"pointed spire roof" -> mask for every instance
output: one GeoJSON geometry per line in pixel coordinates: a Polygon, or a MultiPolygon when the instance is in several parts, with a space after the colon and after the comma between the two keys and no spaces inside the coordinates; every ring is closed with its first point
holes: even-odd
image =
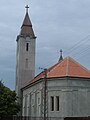
{"type": "Polygon", "coordinates": [[[26,7],[26,13],[23,23],[21,27],[20,35],[27,36],[31,36],[29,37],[35,38],[35,35],[33,30],[31,21],[29,17],[28,10],[29,6],[28,8],[28,4],[26,7]]]}
{"type": "Polygon", "coordinates": [[[62,48],[60,51],[60,57],[58,62],[59,62],[63,60],[62,52],[62,48]]]}

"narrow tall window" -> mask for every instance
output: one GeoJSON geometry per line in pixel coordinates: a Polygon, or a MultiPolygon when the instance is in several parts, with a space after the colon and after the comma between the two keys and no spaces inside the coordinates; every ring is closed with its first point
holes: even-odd
{"type": "Polygon", "coordinates": [[[54,96],[51,96],[51,111],[54,111],[54,96]]]}
{"type": "Polygon", "coordinates": [[[56,96],[56,111],[59,111],[59,96],[56,96]]]}
{"type": "Polygon", "coordinates": [[[26,51],[30,50],[29,49],[29,43],[26,43],[26,51]]]}
{"type": "Polygon", "coordinates": [[[25,95],[23,98],[23,116],[25,116],[25,95]]]}
{"type": "Polygon", "coordinates": [[[26,117],[27,113],[27,95],[25,95],[25,109],[24,114],[26,117]]]}
{"type": "Polygon", "coordinates": [[[26,63],[25,64],[26,68],[28,68],[28,59],[26,59],[26,63]]]}

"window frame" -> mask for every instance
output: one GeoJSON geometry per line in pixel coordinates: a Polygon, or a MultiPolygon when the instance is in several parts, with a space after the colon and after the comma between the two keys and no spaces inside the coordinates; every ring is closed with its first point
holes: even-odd
{"type": "Polygon", "coordinates": [[[59,111],[59,106],[60,104],[59,100],[59,96],[56,96],[56,111],[59,111]]]}
{"type": "Polygon", "coordinates": [[[26,46],[26,51],[29,51],[29,43],[27,41],[26,46]]]}
{"type": "Polygon", "coordinates": [[[25,68],[28,68],[28,58],[26,58],[25,63],[25,68]]]}
{"type": "Polygon", "coordinates": [[[51,111],[54,111],[54,96],[51,96],[51,111]]]}

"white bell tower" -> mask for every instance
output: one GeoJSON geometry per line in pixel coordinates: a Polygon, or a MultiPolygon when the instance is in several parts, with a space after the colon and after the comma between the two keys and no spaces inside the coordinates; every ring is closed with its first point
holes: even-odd
{"type": "Polygon", "coordinates": [[[17,37],[17,47],[16,62],[16,92],[19,98],[20,96],[20,94],[21,88],[25,86],[28,82],[29,81],[33,79],[35,74],[35,44],[36,38],[33,30],[31,21],[30,20],[28,12],[28,8],[29,8],[27,4],[26,9],[26,14],[22,25],[21,28],[20,34],[17,37]]]}

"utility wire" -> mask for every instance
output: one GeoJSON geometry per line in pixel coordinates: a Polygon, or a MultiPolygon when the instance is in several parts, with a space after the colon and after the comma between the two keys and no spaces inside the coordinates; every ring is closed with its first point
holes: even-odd
{"type": "MultiPolygon", "coordinates": [[[[90,54],[90,53],[86,53],[85,55],[80,56],[80,57],[76,58],[76,60],[78,60],[81,59],[83,57],[83,58],[86,58],[88,54],[90,54]],[[83,56],[84,56],[84,57],[83,56]],[[86,57],[85,56],[86,56],[86,57]]],[[[89,61],[90,61],[90,60],[89,61]]]]}
{"type": "MultiPolygon", "coordinates": [[[[87,48],[83,49],[82,45],[83,46],[83,44],[85,44],[86,43],[86,45],[89,40],[90,40],[90,35],[87,36],[79,41],[79,42],[78,42],[66,51],[63,52],[67,55],[67,54],[73,54],[75,56],[76,55],[76,58],[77,60],[80,59],[81,57],[85,56],[90,53],[87,53],[89,51],[90,47],[88,46],[87,48]],[[77,50],[82,52],[76,52],[77,50]],[[80,50],[80,49],[82,49],[80,50]],[[79,49],[79,50],[78,49],[79,49]],[[82,50],[83,49],[83,50],[82,50]]],[[[50,66],[51,65],[51,63],[54,63],[54,61],[56,60],[56,57],[55,58],[50,59],[50,62],[48,62],[48,64],[47,63],[43,63],[43,67],[45,67],[46,68],[46,66],[50,66]]],[[[58,59],[59,59],[59,54],[56,62],[58,62],[58,59]]],[[[55,54],[56,55],[56,54],[55,54]]]]}
{"type": "Polygon", "coordinates": [[[79,47],[87,41],[89,41],[90,40],[89,36],[90,38],[90,35],[87,36],[83,39],[82,39],[70,48],[66,51],[64,51],[65,54],[69,54],[76,50],[76,48],[78,48],[79,47]]]}
{"type": "Polygon", "coordinates": [[[89,51],[90,50],[90,46],[83,48],[82,46],[81,50],[79,49],[78,51],[77,49],[75,53],[73,53],[73,56],[77,55],[75,56],[77,56],[89,51]]]}
{"type": "Polygon", "coordinates": [[[82,58],[82,57],[85,58],[87,55],[90,56],[90,51],[89,50],[87,50],[81,54],[78,55],[78,57],[76,58],[78,60],[79,59],[82,58]],[[89,55],[88,54],[89,54],[89,55]]]}

